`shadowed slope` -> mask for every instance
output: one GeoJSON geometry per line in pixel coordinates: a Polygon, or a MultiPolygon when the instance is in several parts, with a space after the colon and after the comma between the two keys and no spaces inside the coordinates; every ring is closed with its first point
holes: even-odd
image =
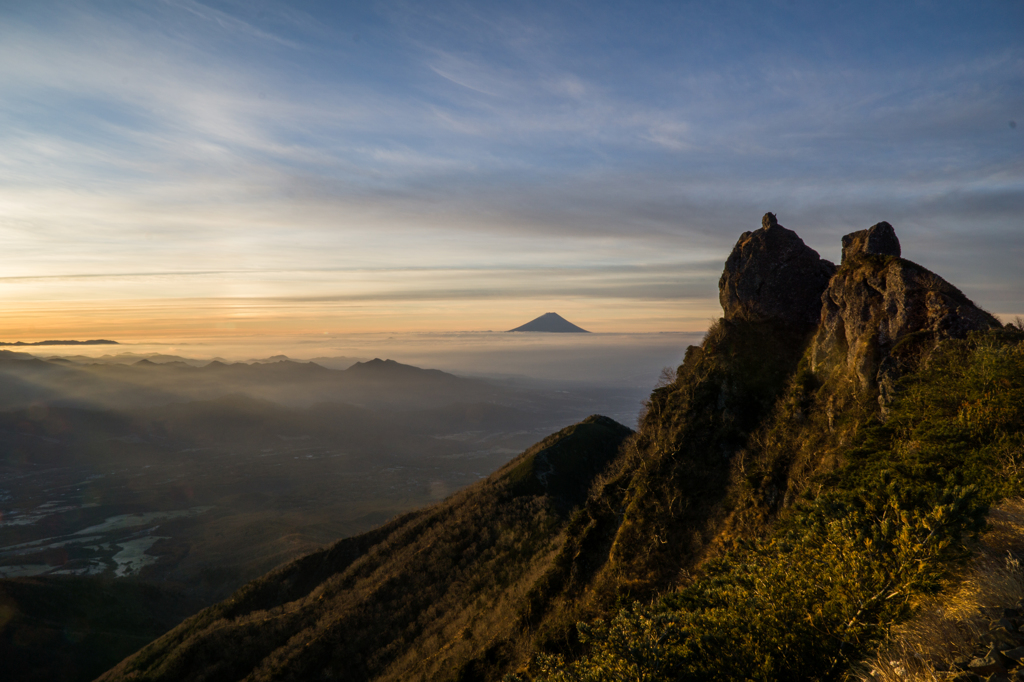
{"type": "Polygon", "coordinates": [[[92,579],[69,576],[0,579],[0,679],[22,682],[82,682],[93,679],[110,665],[179,622],[202,605],[196,600],[190,598],[177,589],[124,580],[92,579]]]}
{"type": "Polygon", "coordinates": [[[532,616],[528,597],[564,544],[563,532],[573,508],[583,501],[593,478],[613,459],[630,430],[605,417],[591,417],[538,443],[494,475],[431,508],[403,516],[377,530],[341,542],[296,561],[242,588],[231,599],[205,610],[110,671],[101,679],[194,680],[349,679],[456,679],[483,659],[495,673],[530,650],[524,638],[532,616]]]}

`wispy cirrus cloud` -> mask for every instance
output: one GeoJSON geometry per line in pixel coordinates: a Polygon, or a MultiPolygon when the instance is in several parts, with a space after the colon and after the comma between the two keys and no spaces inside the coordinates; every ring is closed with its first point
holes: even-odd
{"type": "MultiPolygon", "coordinates": [[[[887,218],[921,262],[942,264],[947,279],[969,281],[968,293],[999,312],[1011,307],[1024,285],[1017,267],[1024,181],[1024,53],[1010,28],[1022,12],[1009,6],[966,14],[951,2],[922,17],[902,7],[841,8],[648,3],[628,12],[611,3],[522,5],[384,3],[362,7],[168,0],[157,3],[41,3],[0,10],[0,240],[12,258],[6,274],[19,277],[105,273],[138,273],[231,272],[231,289],[276,287],[289,296],[334,296],[311,271],[349,268],[374,263],[390,273],[417,263],[432,263],[450,274],[424,273],[421,289],[443,293],[501,291],[532,297],[515,272],[537,281],[536,295],[607,296],[589,285],[563,279],[548,265],[589,270],[650,267],[651,278],[620,280],[622,296],[637,299],[682,286],[678,273],[659,264],[722,261],[737,236],[770,209],[827,257],[837,258],[840,234],[887,218]]],[[[713,307],[715,273],[697,267],[701,285],[713,307]]]]}

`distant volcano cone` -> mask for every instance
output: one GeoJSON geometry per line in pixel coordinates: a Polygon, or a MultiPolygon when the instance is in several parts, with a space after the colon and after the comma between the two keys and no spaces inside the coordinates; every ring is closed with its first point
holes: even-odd
{"type": "Polygon", "coordinates": [[[589,333],[588,331],[577,326],[566,320],[556,313],[551,312],[543,315],[521,326],[508,331],[513,332],[543,332],[566,333],[589,333]]]}

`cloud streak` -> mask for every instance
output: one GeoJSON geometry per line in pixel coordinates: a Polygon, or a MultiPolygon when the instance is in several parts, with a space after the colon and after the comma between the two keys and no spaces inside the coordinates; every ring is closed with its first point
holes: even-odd
{"type": "Polygon", "coordinates": [[[211,298],[244,287],[297,300],[436,300],[482,300],[507,295],[664,301],[659,320],[681,312],[676,266],[697,271],[680,290],[700,293],[702,310],[714,304],[715,269],[739,235],[770,209],[826,257],[837,259],[841,234],[885,219],[897,226],[905,248],[990,308],[1009,313],[1024,286],[1018,266],[1024,197],[1024,133],[1007,122],[1024,119],[1024,52],[1012,27],[1024,23],[1024,10],[1007,4],[971,13],[941,2],[926,19],[903,7],[823,8],[814,5],[755,9],[742,3],[661,5],[649,2],[627,13],[613,4],[431,4],[429,9],[394,1],[361,8],[168,0],[160,3],[39,3],[0,12],[0,240],[11,259],[0,287],[18,286],[18,301],[57,295],[49,282],[75,277],[107,281],[96,295],[116,297],[114,281],[206,281],[211,298]],[[558,269],[602,273],[621,288],[576,283],[558,269]],[[349,294],[323,293],[323,278],[348,272],[338,282],[361,291],[349,294]],[[407,286],[404,273],[416,267],[422,284],[407,286]],[[483,270],[503,279],[481,285],[483,270]],[[645,278],[615,279],[646,268],[645,278]]]}

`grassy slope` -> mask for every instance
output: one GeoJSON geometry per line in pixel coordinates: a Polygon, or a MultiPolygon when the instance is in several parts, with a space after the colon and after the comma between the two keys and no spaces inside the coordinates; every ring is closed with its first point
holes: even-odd
{"type": "Polygon", "coordinates": [[[1024,459],[1024,335],[1009,327],[930,347],[919,370],[904,378],[885,424],[872,417],[869,409],[853,410],[829,429],[827,410],[841,388],[826,384],[816,386],[797,371],[770,418],[754,434],[747,448],[748,466],[733,468],[728,503],[734,516],[754,517],[768,513],[764,501],[773,492],[801,490],[789,506],[774,506],[782,522],[760,540],[731,543],[723,556],[704,564],[700,578],[685,582],[648,605],[637,604],[580,629],[589,647],[576,661],[562,657],[541,659],[529,678],[543,680],[795,679],[836,679],[874,647],[894,624],[909,615],[920,596],[939,589],[945,576],[955,575],[991,502],[1020,492],[1024,459]],[[817,450],[819,458],[810,463],[809,453],[817,450]]]}

